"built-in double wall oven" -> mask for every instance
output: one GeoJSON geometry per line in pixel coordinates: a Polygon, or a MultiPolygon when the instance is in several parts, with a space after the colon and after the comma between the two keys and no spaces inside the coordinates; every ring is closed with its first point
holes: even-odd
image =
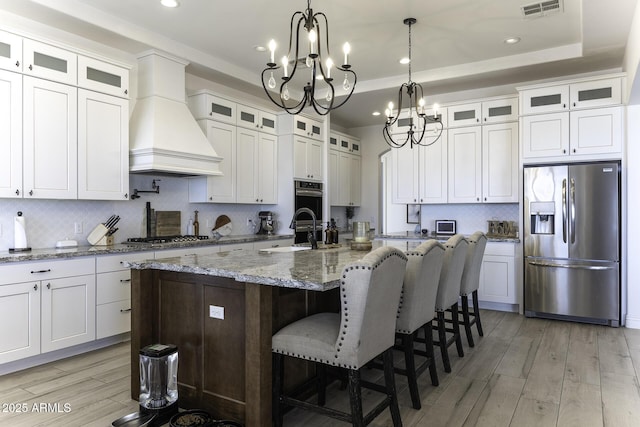
{"type": "MultiPolygon", "coordinates": [[[[302,181],[294,180],[295,190],[295,201],[294,199],[295,210],[305,207],[313,211],[316,217],[316,239],[322,242],[322,228],[323,220],[322,216],[323,206],[323,184],[318,182],[302,181]]],[[[307,242],[307,234],[309,230],[313,228],[313,221],[311,216],[307,213],[301,213],[297,219],[295,231],[295,243],[302,243],[307,242]]]]}

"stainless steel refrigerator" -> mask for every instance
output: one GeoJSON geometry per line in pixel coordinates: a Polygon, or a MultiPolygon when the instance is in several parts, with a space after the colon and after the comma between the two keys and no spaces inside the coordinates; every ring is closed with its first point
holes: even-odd
{"type": "Polygon", "coordinates": [[[620,164],[616,162],[601,162],[597,163],[537,166],[524,167],[524,301],[525,315],[529,317],[544,317],[620,326],[623,318],[621,311],[620,266],[620,210],[620,164]]]}

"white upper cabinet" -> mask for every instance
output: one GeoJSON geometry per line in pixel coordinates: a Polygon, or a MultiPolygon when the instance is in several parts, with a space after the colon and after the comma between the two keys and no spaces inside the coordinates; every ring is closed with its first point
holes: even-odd
{"type": "Polygon", "coordinates": [[[622,152],[624,120],[622,101],[622,90],[623,76],[591,79],[546,87],[520,88],[521,104],[524,114],[521,119],[521,138],[523,157],[524,161],[540,159],[563,161],[570,157],[586,160],[596,160],[604,158],[619,158],[622,152]],[[544,112],[546,114],[532,114],[544,112]]]}
{"type": "Polygon", "coordinates": [[[546,87],[526,90],[521,93],[521,111],[523,115],[547,113],[569,110],[569,87],[566,85],[558,85],[556,86],[546,87]]]}
{"type": "MultiPolygon", "coordinates": [[[[447,203],[447,155],[448,157],[447,149],[448,131],[444,129],[439,139],[430,145],[417,147],[419,155],[419,203],[424,204],[438,204],[447,203]]],[[[428,130],[424,138],[433,139],[433,133],[428,130]]]]}
{"type": "Polygon", "coordinates": [[[447,123],[449,128],[464,126],[471,126],[481,124],[482,118],[482,104],[478,102],[476,103],[465,104],[450,106],[448,106],[448,114],[447,123]]]}
{"type": "Polygon", "coordinates": [[[612,107],[574,111],[570,112],[570,155],[576,155],[619,153],[622,151],[623,131],[623,107],[620,106],[616,107],[612,107]]]}
{"type": "Polygon", "coordinates": [[[7,197],[18,198],[22,197],[22,168],[23,164],[22,155],[22,76],[16,73],[0,70],[0,197],[7,197]]]}
{"type": "Polygon", "coordinates": [[[125,68],[91,58],[82,56],[78,56],[78,86],[94,91],[125,98],[129,97],[129,70],[125,68]]]}
{"type": "Polygon", "coordinates": [[[294,157],[294,178],[305,180],[323,181],[323,152],[324,144],[320,141],[305,137],[299,136],[295,136],[293,145],[294,157]]]}
{"type": "Polygon", "coordinates": [[[73,52],[43,43],[28,39],[23,39],[23,51],[24,63],[23,72],[28,75],[71,85],[77,85],[77,55],[73,52]]]}
{"type": "Polygon", "coordinates": [[[129,101],[125,99],[81,89],[78,89],[78,198],[93,200],[127,200],[129,189],[129,101]]]}
{"type": "Polygon", "coordinates": [[[498,99],[490,101],[482,101],[482,124],[488,124],[505,122],[518,121],[518,97],[509,97],[511,98],[498,99]]]}
{"type": "Polygon", "coordinates": [[[17,72],[22,72],[22,38],[16,35],[2,31],[0,31],[0,69],[4,69],[17,72]]]}
{"type": "Polygon", "coordinates": [[[238,129],[237,134],[237,199],[237,203],[262,204],[277,204],[277,172],[275,168],[277,161],[277,137],[252,130],[244,129],[238,129]]]}
{"type": "Polygon", "coordinates": [[[518,122],[482,126],[482,158],[483,164],[482,169],[483,177],[482,181],[483,203],[515,203],[519,201],[518,180],[518,122]]]}
{"type": "Polygon", "coordinates": [[[608,79],[576,83],[569,86],[570,92],[571,109],[576,109],[600,107],[614,105],[620,105],[622,102],[622,95],[621,78],[608,79]]]}
{"type": "Polygon", "coordinates": [[[480,126],[475,126],[466,128],[448,129],[448,203],[477,203],[481,201],[482,191],[482,150],[481,146],[482,130],[480,126]]]}
{"type": "Polygon", "coordinates": [[[411,148],[408,144],[400,148],[392,149],[392,168],[393,172],[392,177],[392,203],[411,204],[419,203],[419,187],[420,157],[418,154],[419,146],[411,148]]]}
{"type": "Polygon", "coordinates": [[[622,77],[613,77],[574,82],[566,84],[543,87],[526,88],[521,91],[521,109],[523,115],[557,112],[576,109],[591,108],[618,105],[622,104],[622,77]]]}
{"type": "Polygon", "coordinates": [[[236,117],[237,103],[214,95],[206,91],[200,91],[188,97],[188,104],[189,108],[196,119],[211,119],[235,125],[237,120],[236,117]]]}
{"type": "Polygon", "coordinates": [[[24,76],[23,82],[24,100],[23,107],[23,186],[26,198],[65,199],[77,199],[77,193],[77,88],[54,82],[24,76]]]}
{"type": "Polygon", "coordinates": [[[291,133],[317,140],[324,141],[324,136],[323,123],[305,116],[299,115],[290,117],[292,120],[281,120],[281,134],[291,133]]]}
{"type": "Polygon", "coordinates": [[[236,203],[236,126],[212,120],[198,120],[198,123],[202,129],[218,155],[223,159],[219,166],[222,176],[201,176],[188,179],[189,183],[189,201],[192,203],[212,202],[213,203],[236,203]]]}
{"type": "Polygon", "coordinates": [[[253,129],[262,132],[273,134],[277,134],[277,117],[275,114],[240,104],[237,104],[237,116],[236,125],[242,127],[253,129]]]}

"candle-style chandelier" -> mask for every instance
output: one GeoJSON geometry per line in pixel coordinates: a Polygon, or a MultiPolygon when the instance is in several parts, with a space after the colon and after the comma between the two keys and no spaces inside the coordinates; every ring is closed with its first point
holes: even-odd
{"type": "Polygon", "coordinates": [[[275,61],[276,42],[272,39],[269,43],[270,59],[262,73],[262,85],[267,95],[276,105],[292,115],[298,114],[307,106],[311,106],[319,115],[326,115],[332,110],[344,105],[353,93],[357,78],[348,61],[350,50],[349,42],[343,45],[344,61],[342,66],[335,65],[329,51],[328,19],[322,11],[314,13],[308,0],[306,12],[298,11],[293,14],[291,20],[289,47],[287,55],[282,58],[278,66],[275,61]],[[338,74],[337,78],[342,78],[342,88],[347,94],[345,99],[338,104],[333,103],[336,95],[331,71],[334,66],[333,75],[338,74]],[[306,45],[307,54],[301,57],[302,52],[301,43],[306,45]],[[322,46],[323,35],[326,44],[322,46]],[[307,33],[301,36],[302,29],[307,33]],[[274,73],[280,76],[278,81],[274,73]],[[295,32],[295,46],[293,45],[295,32]]]}
{"type": "Polygon", "coordinates": [[[409,78],[407,83],[403,83],[398,92],[397,112],[394,112],[394,104],[390,102],[385,112],[387,117],[383,131],[384,140],[393,148],[400,148],[409,143],[411,148],[415,145],[429,146],[436,142],[442,134],[443,126],[436,110],[432,116],[426,113],[425,103],[422,86],[411,80],[411,26],[418,21],[414,18],[406,18],[402,22],[409,27],[409,56],[408,69],[409,78]],[[403,91],[407,91],[408,105],[403,111],[403,91]],[[396,132],[396,123],[398,129],[409,128],[406,132],[396,132]],[[430,135],[425,138],[427,131],[430,135]]]}

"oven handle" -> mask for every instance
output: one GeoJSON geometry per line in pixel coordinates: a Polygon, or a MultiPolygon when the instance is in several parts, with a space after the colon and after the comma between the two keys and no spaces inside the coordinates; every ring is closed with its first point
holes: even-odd
{"type": "Polygon", "coordinates": [[[298,196],[304,196],[321,197],[323,196],[323,192],[322,190],[302,189],[296,189],[295,191],[295,195],[298,196]]]}

